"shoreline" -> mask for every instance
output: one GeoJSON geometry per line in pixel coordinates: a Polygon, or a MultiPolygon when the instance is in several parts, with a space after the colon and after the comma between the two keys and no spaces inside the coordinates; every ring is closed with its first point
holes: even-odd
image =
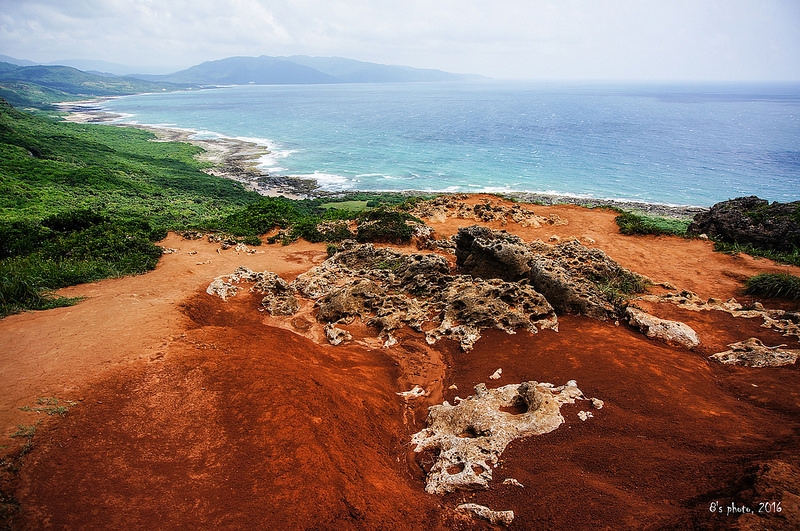
{"type": "Polygon", "coordinates": [[[208,174],[241,182],[247,189],[269,197],[283,196],[295,200],[308,198],[333,197],[354,193],[398,193],[410,196],[472,194],[483,193],[508,197],[521,202],[546,205],[569,204],[592,208],[611,207],[641,212],[651,215],[676,218],[690,218],[701,212],[707,211],[710,207],[639,202],[630,200],[602,199],[565,195],[518,191],[500,192],[435,192],[415,190],[366,190],[324,191],[315,180],[298,177],[272,175],[258,168],[259,159],[270,153],[268,147],[254,142],[228,137],[205,139],[191,138],[197,133],[193,130],[135,123],[117,122],[125,116],[104,110],[99,104],[120,97],[116,96],[53,104],[61,111],[67,113],[63,120],[71,122],[102,124],[146,130],[156,135],[157,141],[172,142],[186,142],[201,148],[205,151],[197,156],[199,160],[209,162],[212,166],[204,170],[208,174]]]}

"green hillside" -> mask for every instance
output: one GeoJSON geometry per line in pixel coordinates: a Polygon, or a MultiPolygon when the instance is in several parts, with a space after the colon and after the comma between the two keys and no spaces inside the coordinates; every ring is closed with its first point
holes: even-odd
{"type": "Polygon", "coordinates": [[[178,84],[147,81],[129,77],[101,76],[85,72],[71,67],[61,66],[20,66],[0,62],[0,96],[13,105],[29,107],[47,107],[49,103],[92,97],[125,95],[139,93],[181,89],[187,86],[178,84]]]}
{"type": "Polygon", "coordinates": [[[70,302],[46,297],[48,290],[107,277],[144,272],[155,267],[162,250],[153,244],[165,236],[166,230],[198,226],[226,216],[257,200],[259,196],[244,190],[240,184],[202,173],[203,164],[193,158],[200,148],[184,143],[151,142],[155,135],[138,129],[58,122],[18,111],[0,99],[0,316],[27,308],[43,308],[70,302]]]}

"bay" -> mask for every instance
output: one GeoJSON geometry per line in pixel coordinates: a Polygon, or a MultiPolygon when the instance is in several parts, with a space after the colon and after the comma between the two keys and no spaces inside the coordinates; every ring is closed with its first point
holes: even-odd
{"type": "Polygon", "coordinates": [[[191,129],[200,137],[225,136],[253,140],[268,146],[272,153],[261,162],[269,174],[314,178],[326,190],[506,192],[529,192],[679,205],[706,206],[734,197],[756,195],[774,201],[800,200],[800,85],[623,85],[481,82],[475,83],[294,85],[253,85],[131,96],[108,101],[104,108],[124,115],[122,121],[191,129]]]}

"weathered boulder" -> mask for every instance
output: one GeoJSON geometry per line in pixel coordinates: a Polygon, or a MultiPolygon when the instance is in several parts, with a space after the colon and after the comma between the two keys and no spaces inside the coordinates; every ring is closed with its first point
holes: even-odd
{"type": "Polygon", "coordinates": [[[729,345],[729,350],[712,355],[710,358],[724,364],[745,366],[752,367],[776,367],[794,364],[800,356],[800,350],[794,350],[782,349],[783,345],[773,347],[769,347],[763,344],[763,342],[756,338],[750,338],[744,341],[735,343],[729,345]]]}
{"type": "Polygon", "coordinates": [[[521,328],[536,334],[539,329],[557,329],[557,318],[552,307],[544,297],[527,284],[507,282],[498,279],[488,280],[474,279],[468,276],[451,277],[453,279],[439,295],[439,305],[443,306],[440,326],[425,335],[430,344],[442,337],[447,337],[458,340],[464,350],[470,350],[479,337],[481,329],[493,328],[512,333],[521,328]]]}
{"type": "Polygon", "coordinates": [[[329,293],[317,300],[319,311],[317,315],[317,320],[324,323],[341,322],[351,323],[355,317],[364,318],[375,309],[381,307],[383,298],[386,294],[385,290],[369,279],[360,279],[351,283],[332,289],[329,293]]]}
{"type": "Polygon", "coordinates": [[[630,324],[636,327],[644,333],[647,337],[657,339],[667,343],[678,345],[690,349],[697,347],[701,343],[695,331],[685,323],[661,319],[649,314],[642,310],[629,306],[626,310],[626,314],[629,320],[630,324]]]}
{"type": "Polygon", "coordinates": [[[454,238],[456,245],[456,262],[463,272],[478,277],[486,279],[497,278],[508,281],[517,281],[526,277],[531,268],[529,263],[533,257],[532,252],[521,238],[502,231],[495,231],[484,226],[475,225],[461,228],[454,238]]]}
{"type": "Polygon", "coordinates": [[[476,394],[452,406],[447,402],[429,408],[427,427],[412,436],[412,444],[416,453],[425,452],[434,459],[426,478],[426,491],[433,494],[443,494],[461,489],[466,490],[486,489],[492,477],[492,469],[509,443],[517,438],[547,433],[559,427],[564,421],[560,411],[560,406],[584,397],[574,380],[563,386],[554,387],[550,384],[531,381],[520,384],[507,385],[496,389],[487,389],[483,383],[475,387],[476,394]]]}
{"type": "Polygon", "coordinates": [[[293,315],[299,310],[299,302],[296,296],[298,291],[275,273],[266,271],[258,274],[257,279],[251,290],[265,295],[260,304],[267,310],[270,315],[293,315]]]}
{"type": "Polygon", "coordinates": [[[647,283],[647,279],[624,268],[610,258],[601,249],[589,248],[573,240],[557,245],[548,245],[540,242],[531,246],[536,254],[530,264],[529,280],[535,289],[544,295],[557,312],[584,315],[601,320],[617,317],[620,310],[616,298],[625,293],[641,291],[647,283]]]}
{"type": "Polygon", "coordinates": [[[748,196],[717,203],[706,212],[697,214],[687,230],[690,235],[706,234],[711,237],[729,243],[750,244],[758,248],[790,253],[793,248],[800,248],[800,201],[788,203],[770,202],[754,196],[748,196]]]}

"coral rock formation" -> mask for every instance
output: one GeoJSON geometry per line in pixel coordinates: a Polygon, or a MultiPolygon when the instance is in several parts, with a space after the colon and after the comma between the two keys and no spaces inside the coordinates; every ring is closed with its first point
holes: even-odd
{"type": "Polygon", "coordinates": [[[476,394],[452,406],[447,402],[429,408],[427,427],[412,436],[415,453],[427,452],[436,457],[426,479],[426,491],[433,494],[443,494],[461,489],[470,490],[485,489],[492,478],[492,468],[498,461],[500,455],[512,440],[522,437],[547,433],[559,427],[564,421],[560,411],[561,405],[584,398],[575,381],[570,381],[565,385],[556,388],[549,384],[531,381],[520,384],[507,385],[496,389],[487,389],[484,383],[475,387],[476,394]]]}
{"type": "Polygon", "coordinates": [[[657,339],[667,343],[683,346],[689,350],[696,347],[701,343],[695,331],[685,323],[661,319],[651,315],[644,311],[631,306],[626,309],[626,314],[629,320],[630,324],[641,330],[647,337],[657,339]]]}
{"type": "Polygon", "coordinates": [[[739,365],[751,367],[775,367],[794,364],[800,356],[800,350],[790,350],[782,349],[783,345],[772,347],[765,346],[758,338],[751,338],[744,341],[735,343],[728,345],[730,350],[712,355],[710,358],[724,364],[735,365],[739,365]]]}
{"type": "Polygon", "coordinates": [[[492,524],[496,525],[498,524],[509,525],[513,522],[515,515],[513,511],[495,511],[485,506],[472,503],[459,504],[457,509],[463,511],[468,511],[473,513],[478,516],[487,520],[492,524]]]}

